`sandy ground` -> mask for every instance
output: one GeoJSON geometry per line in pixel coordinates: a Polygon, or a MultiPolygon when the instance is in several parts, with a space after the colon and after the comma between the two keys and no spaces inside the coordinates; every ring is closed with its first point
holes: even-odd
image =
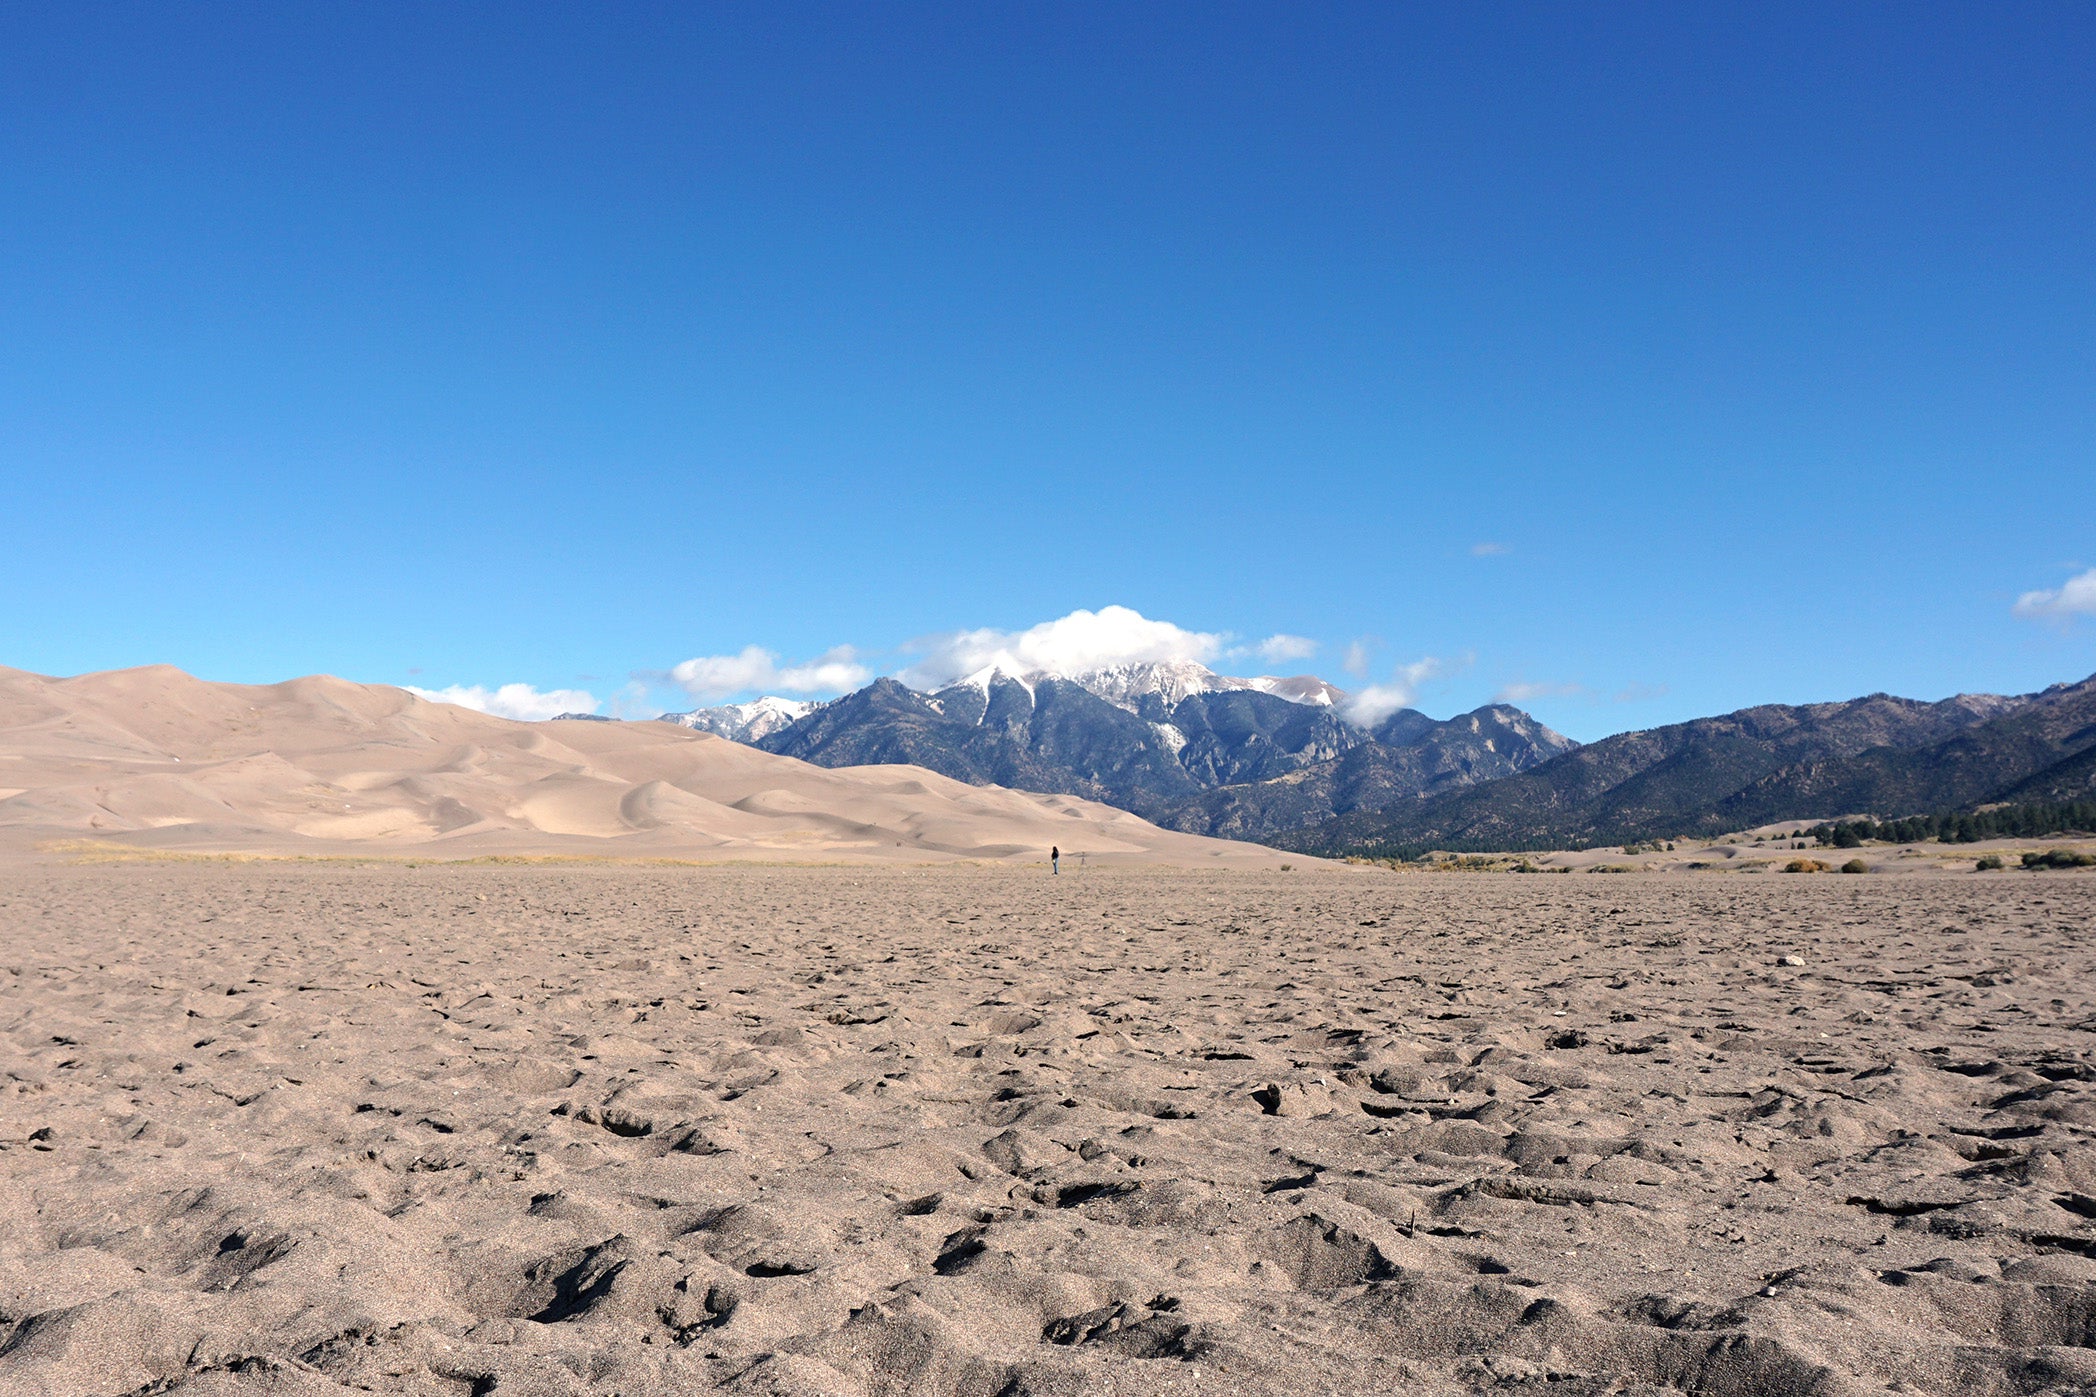
{"type": "Polygon", "coordinates": [[[10,1394],[605,1393],[1431,1393],[1472,1391],[2015,1394],[2096,1391],[2096,982],[2090,946],[2096,876],[2072,873],[1923,878],[1579,877],[994,869],[734,870],[147,864],[12,868],[0,882],[0,1390],[10,1394]]]}

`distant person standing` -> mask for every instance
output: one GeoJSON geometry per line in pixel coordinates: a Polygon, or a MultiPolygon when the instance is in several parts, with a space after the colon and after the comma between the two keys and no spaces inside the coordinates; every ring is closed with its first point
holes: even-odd
{"type": "Polygon", "coordinates": [[[1059,874],[1059,847],[1051,846],[1051,872],[1055,874],[1059,874]]]}

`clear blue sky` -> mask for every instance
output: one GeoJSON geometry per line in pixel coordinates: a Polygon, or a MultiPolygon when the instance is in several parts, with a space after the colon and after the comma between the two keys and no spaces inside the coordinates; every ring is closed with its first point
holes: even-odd
{"type": "Polygon", "coordinates": [[[1118,605],[1206,634],[1307,636],[1329,678],[1364,637],[1374,683],[1426,655],[1443,661],[1418,703],[1443,714],[1515,688],[1544,719],[1581,738],[1764,701],[2032,688],[2096,671],[2095,584],[2015,608],[2096,568],[2096,6],[2018,5],[321,5],[7,4],[0,22],[0,664],[57,674],[166,660],[210,678],[261,681],[321,670],[373,682],[586,689],[608,705],[633,677],[759,645],[786,667],[848,644],[870,670],[896,669],[911,638],[1118,605]]]}

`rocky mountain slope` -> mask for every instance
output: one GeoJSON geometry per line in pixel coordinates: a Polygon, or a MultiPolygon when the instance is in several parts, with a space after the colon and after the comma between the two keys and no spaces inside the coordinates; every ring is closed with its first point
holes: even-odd
{"type": "Polygon", "coordinates": [[[1782,819],[1825,819],[1864,813],[1887,817],[1973,807],[1995,801],[2085,798],[2096,768],[2096,678],[2025,696],[1963,695],[1934,703],[1877,695],[1845,702],[1796,706],[1770,705],[1600,740],[1509,777],[1407,802],[1342,814],[1274,841],[1301,849],[1365,851],[1432,847],[1518,849],[1714,833],[1782,819]]]}
{"type": "Polygon", "coordinates": [[[909,761],[964,781],[1080,795],[1138,813],[1169,828],[1250,838],[1526,769],[1574,745],[1518,710],[1495,705],[1442,723],[1406,709],[1364,728],[1344,718],[1344,692],[1310,676],[1242,681],[1184,665],[1135,667],[1074,678],[987,670],[927,695],[885,678],[759,740],[762,749],[831,767],[909,761]]]}
{"type": "Polygon", "coordinates": [[[1439,723],[1409,709],[1392,716],[1334,758],[1266,779],[1224,784],[1154,818],[1172,828],[1256,840],[1355,813],[1380,811],[1426,796],[1496,780],[1534,767],[1578,746],[1520,710],[1504,705],[1490,705],[1439,723]]]}

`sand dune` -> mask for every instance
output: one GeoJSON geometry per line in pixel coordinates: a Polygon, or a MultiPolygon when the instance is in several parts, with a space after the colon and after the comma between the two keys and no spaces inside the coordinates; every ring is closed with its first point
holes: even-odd
{"type": "Polygon", "coordinates": [[[1164,832],[1124,812],[1081,800],[969,786],[915,767],[820,768],[663,723],[517,723],[418,698],[402,690],[315,676],[267,686],[216,684],[158,666],[59,679],[0,668],[0,842],[21,845],[70,835],[147,848],[275,853],[560,854],[753,860],[927,861],[1041,859],[1052,845],[1095,861],[1271,866],[1285,857],[1253,846],[1164,832]]]}

